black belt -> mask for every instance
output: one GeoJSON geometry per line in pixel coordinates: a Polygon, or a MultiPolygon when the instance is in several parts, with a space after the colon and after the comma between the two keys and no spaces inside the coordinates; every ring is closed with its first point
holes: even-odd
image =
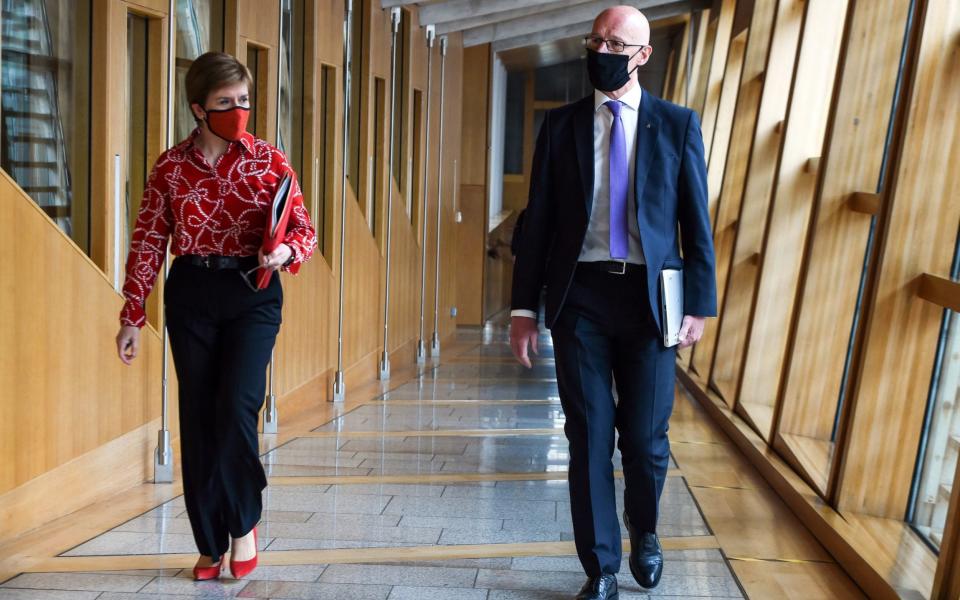
{"type": "Polygon", "coordinates": [[[577,269],[583,269],[595,272],[600,272],[619,275],[635,274],[645,270],[646,266],[622,261],[593,261],[589,262],[578,262],[577,269]]]}
{"type": "Polygon", "coordinates": [[[259,260],[257,256],[245,256],[241,257],[235,256],[203,255],[180,255],[176,260],[182,261],[193,266],[201,267],[212,270],[226,270],[230,269],[246,271],[258,266],[259,260]]]}

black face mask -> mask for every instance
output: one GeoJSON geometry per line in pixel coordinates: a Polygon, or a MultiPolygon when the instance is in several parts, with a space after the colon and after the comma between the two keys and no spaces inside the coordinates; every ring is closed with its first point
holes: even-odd
{"type": "Polygon", "coordinates": [[[627,72],[628,61],[636,55],[628,56],[622,54],[600,53],[587,48],[587,68],[590,81],[594,88],[603,92],[611,92],[621,88],[629,81],[630,75],[639,67],[627,72]]]}

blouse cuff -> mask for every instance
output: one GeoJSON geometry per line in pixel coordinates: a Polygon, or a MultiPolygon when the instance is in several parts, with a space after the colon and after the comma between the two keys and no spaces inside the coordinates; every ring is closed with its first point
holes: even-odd
{"type": "Polygon", "coordinates": [[[304,259],[302,249],[298,241],[288,240],[284,242],[291,248],[293,260],[288,264],[281,267],[282,271],[295,275],[297,274],[304,259]]]}
{"type": "Polygon", "coordinates": [[[127,300],[121,312],[120,323],[124,326],[132,326],[142,328],[146,323],[146,315],[142,305],[132,300],[127,300]]]}

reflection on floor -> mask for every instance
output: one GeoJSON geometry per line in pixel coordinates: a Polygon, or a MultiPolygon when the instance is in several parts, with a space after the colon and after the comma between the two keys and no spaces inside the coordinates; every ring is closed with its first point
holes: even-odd
{"type": "MultiPolygon", "coordinates": [[[[189,577],[195,551],[181,496],[172,499],[69,547],[0,585],[0,598],[79,599],[212,598],[463,599],[508,600],[571,598],[584,579],[573,549],[566,475],[568,457],[548,335],[539,355],[547,359],[529,371],[509,362],[503,328],[461,331],[444,362],[381,394],[372,394],[329,414],[331,418],[280,444],[265,444],[263,461],[272,485],[264,493],[265,512],[260,528],[261,567],[248,579],[195,583],[189,577]]],[[[666,549],[666,571],[657,590],[643,590],[632,579],[625,564],[620,572],[621,598],[859,597],[857,589],[691,401],[679,392],[671,432],[673,456],[662,503],[659,531],[666,549]]]]}

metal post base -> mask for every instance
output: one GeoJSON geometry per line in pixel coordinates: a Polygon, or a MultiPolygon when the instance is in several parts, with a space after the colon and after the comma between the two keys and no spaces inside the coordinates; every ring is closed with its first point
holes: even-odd
{"type": "Polygon", "coordinates": [[[434,332],[432,336],[431,343],[431,358],[439,358],[440,354],[440,343],[439,338],[437,332],[434,332]]]}
{"type": "Polygon", "coordinates": [[[154,475],[154,483],[173,483],[173,451],[170,442],[170,435],[169,430],[160,430],[158,433],[158,444],[155,450],[154,475]]]}
{"type": "Polygon", "coordinates": [[[390,379],[390,365],[389,356],[388,352],[384,351],[381,356],[381,359],[379,365],[379,379],[382,381],[390,379]]]}
{"type": "Polygon", "coordinates": [[[426,362],[426,349],[424,341],[420,339],[417,344],[416,357],[416,362],[418,366],[423,366],[426,362]]]}
{"type": "Polygon", "coordinates": [[[345,392],[344,373],[341,371],[337,371],[335,377],[333,389],[333,402],[343,402],[345,398],[345,392]]]}
{"type": "Polygon", "coordinates": [[[267,395],[265,402],[265,408],[263,414],[263,419],[262,432],[265,434],[274,434],[278,433],[278,417],[276,401],[276,397],[273,395],[267,395]]]}

